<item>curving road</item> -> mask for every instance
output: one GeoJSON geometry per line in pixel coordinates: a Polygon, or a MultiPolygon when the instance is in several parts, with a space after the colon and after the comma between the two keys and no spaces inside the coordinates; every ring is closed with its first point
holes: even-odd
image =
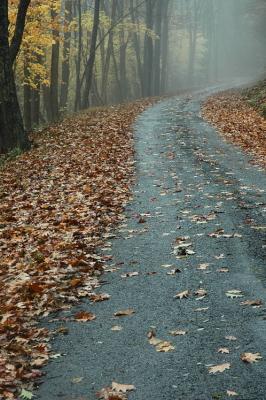
{"type": "Polygon", "coordinates": [[[189,97],[167,99],[146,110],[139,118],[135,126],[137,178],[132,202],[127,209],[125,222],[117,231],[110,252],[113,256],[112,265],[121,269],[106,274],[103,278],[106,283],[99,291],[110,293],[111,300],[94,304],[86,303],[77,308],[94,312],[97,316],[96,320],[88,323],[66,322],[70,334],[56,339],[53,344],[53,351],[66,355],[52,361],[46,368],[47,375],[36,394],[36,400],[95,400],[97,391],[110,385],[112,381],[133,385],[137,388],[127,396],[133,400],[217,400],[230,398],[228,390],[236,393],[232,398],[244,400],[266,400],[266,274],[265,251],[266,174],[263,170],[250,164],[249,157],[233,146],[225,142],[200,116],[200,103],[211,91],[197,92],[189,97]],[[147,334],[152,328],[159,338],[172,343],[174,350],[167,352],[157,352],[155,346],[149,343],[147,334]],[[244,352],[259,353],[263,358],[254,363],[245,363],[239,358],[244,352]],[[213,374],[209,373],[209,367],[229,363],[231,368],[213,374]],[[136,312],[132,316],[114,317],[116,311],[131,308],[136,312]],[[239,304],[244,301],[261,299],[264,304],[260,307],[239,304]],[[173,299],[174,295],[188,289],[190,296],[186,299],[173,299]],[[186,335],[170,336],[171,330],[185,330],[186,335]],[[126,272],[139,272],[138,276],[121,278],[126,272]],[[170,276],[166,273],[177,267],[182,271],[170,276]],[[200,288],[205,289],[208,295],[194,294],[200,288]],[[120,331],[110,330],[115,324],[123,327],[120,331]],[[229,354],[217,352],[221,348],[229,349],[229,354]]]}

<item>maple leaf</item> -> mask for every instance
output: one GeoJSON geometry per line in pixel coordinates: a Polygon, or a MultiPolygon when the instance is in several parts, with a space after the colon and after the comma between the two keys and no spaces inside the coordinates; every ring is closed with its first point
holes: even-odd
{"type": "Polygon", "coordinates": [[[209,264],[207,263],[203,263],[201,264],[196,268],[199,270],[207,270],[209,266],[209,264]]]}
{"type": "Polygon", "coordinates": [[[230,363],[226,363],[218,365],[214,366],[208,368],[210,369],[208,369],[210,374],[221,373],[228,369],[230,369],[231,365],[230,363]]]}
{"type": "Polygon", "coordinates": [[[184,290],[186,291],[181,292],[174,296],[175,299],[182,299],[186,298],[185,299],[189,297],[190,294],[188,290],[184,290]]]}
{"type": "Polygon", "coordinates": [[[252,353],[246,352],[248,353],[242,353],[240,357],[243,362],[249,363],[253,363],[257,362],[262,359],[262,355],[261,357],[260,353],[252,353]]]}
{"type": "Polygon", "coordinates": [[[74,318],[75,318],[76,321],[81,322],[86,322],[91,321],[96,319],[96,316],[92,313],[84,311],[79,311],[81,312],[76,313],[74,318]]]}
{"type": "Polygon", "coordinates": [[[129,316],[135,313],[136,312],[132,309],[128,309],[124,310],[121,310],[114,313],[114,316],[118,317],[125,316],[129,316]]]}

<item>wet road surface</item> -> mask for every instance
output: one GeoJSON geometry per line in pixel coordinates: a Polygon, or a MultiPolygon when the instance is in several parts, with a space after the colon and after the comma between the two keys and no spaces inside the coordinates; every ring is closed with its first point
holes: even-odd
{"type": "MultiPolygon", "coordinates": [[[[125,220],[117,230],[109,252],[113,257],[110,268],[115,272],[107,272],[102,279],[107,283],[97,291],[111,294],[110,300],[94,304],[87,302],[61,316],[72,315],[80,309],[96,313],[96,320],[88,323],[66,322],[70,333],[53,341],[53,352],[66,355],[53,360],[46,368],[47,374],[36,394],[36,400],[95,400],[97,391],[115,382],[134,385],[137,389],[127,396],[133,400],[206,400],[230,398],[228,390],[237,393],[233,398],[244,400],[266,400],[266,274],[265,249],[266,175],[260,168],[251,165],[249,157],[236,147],[225,142],[200,116],[200,104],[207,91],[188,97],[167,99],[146,110],[139,118],[135,126],[136,150],[136,180],[133,199],[127,208],[125,220]],[[168,352],[158,352],[146,335],[152,328],[157,338],[170,342],[174,349],[168,352]],[[252,364],[245,363],[239,358],[244,352],[259,353],[263,358],[252,364]],[[229,363],[229,369],[210,375],[209,367],[229,363]],[[132,316],[114,317],[114,312],[131,308],[135,312],[132,316]],[[259,307],[240,304],[248,300],[259,300],[265,303],[259,307]],[[176,294],[188,290],[189,298],[173,299],[176,294]],[[187,334],[174,336],[168,332],[181,329],[187,334]],[[138,272],[138,276],[120,277],[128,272],[138,272]],[[229,354],[217,352],[221,348],[229,349],[229,354]],[[182,272],[166,274],[177,268],[182,272]],[[111,330],[118,325],[122,330],[111,330]]],[[[63,326],[61,322],[54,326],[63,326]]]]}

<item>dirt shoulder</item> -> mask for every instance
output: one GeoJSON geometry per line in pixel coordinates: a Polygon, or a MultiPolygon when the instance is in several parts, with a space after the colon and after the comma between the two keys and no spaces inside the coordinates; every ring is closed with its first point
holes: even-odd
{"type": "Polygon", "coordinates": [[[209,98],[204,104],[202,108],[202,116],[219,130],[226,140],[240,146],[246,151],[252,154],[254,162],[266,167],[266,122],[265,118],[266,100],[266,81],[265,81],[251,88],[243,90],[236,90],[223,92],[209,98]]]}
{"type": "MultiPolygon", "coordinates": [[[[98,284],[98,278],[108,258],[101,249],[110,235],[110,231],[114,225],[121,220],[124,207],[130,196],[130,186],[134,167],[132,125],[137,115],[149,105],[150,101],[140,101],[131,104],[85,112],[43,131],[34,138],[36,146],[30,151],[5,164],[0,171],[0,286],[0,398],[15,399],[23,386],[30,390],[29,382],[43,374],[40,369],[53,356],[49,343],[50,334],[66,334],[64,330],[56,332],[50,332],[37,326],[40,316],[47,316],[53,311],[67,309],[84,297],[88,297],[100,301],[105,299],[94,298],[93,291],[98,284]]],[[[78,321],[93,319],[93,315],[72,316],[78,321]]]]}

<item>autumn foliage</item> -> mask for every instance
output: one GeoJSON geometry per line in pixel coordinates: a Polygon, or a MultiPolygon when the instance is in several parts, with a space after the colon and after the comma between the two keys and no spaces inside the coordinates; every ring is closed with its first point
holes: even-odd
{"type": "Polygon", "coordinates": [[[218,128],[225,138],[231,142],[240,146],[246,151],[252,154],[256,163],[266,166],[266,138],[265,134],[266,130],[266,121],[261,114],[247,103],[247,97],[236,91],[230,91],[228,92],[223,92],[208,99],[203,108],[202,112],[204,117],[211,123],[218,128]]]}
{"type": "Polygon", "coordinates": [[[0,267],[0,398],[16,398],[17,390],[23,382],[42,376],[39,368],[47,362],[51,354],[48,340],[49,332],[37,326],[37,322],[41,316],[48,316],[51,311],[69,308],[70,304],[91,295],[107,258],[100,254],[99,249],[112,227],[122,219],[121,213],[130,195],[129,187],[132,177],[134,163],[133,158],[133,139],[130,127],[136,116],[149,102],[141,101],[132,104],[104,109],[98,109],[83,113],[45,130],[33,138],[35,146],[32,150],[9,162],[0,171],[0,245],[1,256],[0,267]]]}

